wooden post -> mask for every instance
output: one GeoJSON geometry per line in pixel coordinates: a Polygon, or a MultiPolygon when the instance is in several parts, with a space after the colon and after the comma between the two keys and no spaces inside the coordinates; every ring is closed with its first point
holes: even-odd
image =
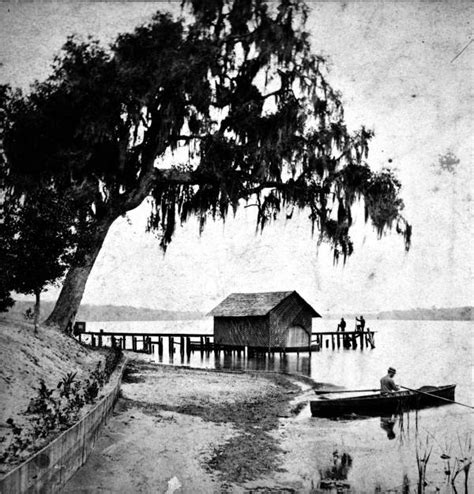
{"type": "Polygon", "coordinates": [[[163,354],[163,339],[160,335],[158,338],[158,355],[161,357],[163,354]]]}
{"type": "Polygon", "coordinates": [[[355,332],[352,335],[352,343],[353,349],[356,349],[357,347],[357,336],[355,332]]]}
{"type": "Polygon", "coordinates": [[[331,336],[332,349],[334,350],[335,348],[335,338],[333,333],[331,336]]]}
{"type": "Polygon", "coordinates": [[[329,348],[329,338],[326,338],[325,344],[326,342],[326,348],[329,348]]]}
{"type": "Polygon", "coordinates": [[[78,335],[79,342],[82,342],[82,334],[80,331],[78,335]]]}
{"type": "Polygon", "coordinates": [[[98,346],[101,347],[102,347],[103,343],[102,336],[104,332],[104,330],[102,329],[100,329],[100,333],[98,337],[98,346]]]}
{"type": "Polygon", "coordinates": [[[173,355],[174,353],[174,337],[169,336],[169,355],[173,355]]]}
{"type": "Polygon", "coordinates": [[[365,334],[361,332],[360,337],[360,342],[361,350],[365,349],[364,348],[364,342],[365,334]]]}
{"type": "Polygon", "coordinates": [[[185,339],[182,335],[180,338],[180,354],[183,355],[184,355],[185,351],[185,339]]]}
{"type": "Polygon", "coordinates": [[[137,349],[137,337],[133,336],[132,337],[132,351],[136,351],[137,349]]]}
{"type": "Polygon", "coordinates": [[[376,348],[375,347],[374,336],[374,332],[372,331],[373,332],[368,331],[368,340],[370,344],[372,349],[376,348]]]}
{"type": "Polygon", "coordinates": [[[191,353],[191,339],[190,337],[186,337],[186,352],[189,357],[191,353]]]}
{"type": "Polygon", "coordinates": [[[342,333],[337,333],[337,348],[340,349],[341,343],[341,337],[342,333]]]}
{"type": "Polygon", "coordinates": [[[91,346],[94,347],[96,346],[96,340],[94,335],[92,335],[91,338],[91,346]]]}

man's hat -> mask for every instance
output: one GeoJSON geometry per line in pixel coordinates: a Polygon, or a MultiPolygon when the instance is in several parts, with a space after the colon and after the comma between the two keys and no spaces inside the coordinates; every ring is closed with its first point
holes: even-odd
{"type": "Polygon", "coordinates": [[[396,369],[392,368],[394,367],[389,367],[388,369],[388,373],[394,373],[394,374],[396,373],[396,369]]]}

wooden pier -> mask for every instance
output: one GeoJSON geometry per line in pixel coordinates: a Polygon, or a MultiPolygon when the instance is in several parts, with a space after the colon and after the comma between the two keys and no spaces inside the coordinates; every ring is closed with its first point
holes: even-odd
{"type": "Polygon", "coordinates": [[[75,334],[79,341],[89,344],[93,347],[100,347],[107,346],[162,356],[165,350],[165,338],[167,338],[167,352],[170,357],[177,353],[188,356],[196,352],[203,354],[209,354],[213,351],[217,356],[224,355],[232,355],[252,357],[260,355],[272,355],[276,354],[285,355],[291,353],[309,353],[326,350],[339,350],[375,348],[374,331],[330,332],[312,332],[311,346],[286,348],[272,347],[254,347],[234,345],[221,345],[214,343],[214,336],[209,333],[169,333],[165,332],[147,333],[114,332],[96,331],[85,331],[85,324],[81,323],[80,329],[84,331],[76,331],[75,334]]]}
{"type": "Polygon", "coordinates": [[[375,342],[374,337],[375,331],[366,330],[366,331],[324,332],[313,332],[312,334],[313,338],[312,343],[318,346],[320,350],[326,349],[330,349],[334,350],[339,349],[355,349],[359,348],[362,350],[365,348],[375,349],[375,342]]]}

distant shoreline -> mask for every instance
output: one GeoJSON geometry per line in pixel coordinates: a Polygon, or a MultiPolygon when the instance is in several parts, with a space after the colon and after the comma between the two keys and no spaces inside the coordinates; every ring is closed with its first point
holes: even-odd
{"type": "MultiPolygon", "coordinates": [[[[206,318],[206,314],[198,311],[176,311],[125,306],[83,304],[80,308],[75,320],[82,321],[98,321],[102,322],[113,321],[160,321],[197,320],[206,318]]],[[[338,314],[330,313],[323,314],[323,319],[337,320],[343,317],[350,320],[363,314],[367,320],[413,320],[436,321],[473,321],[474,311],[472,306],[451,308],[419,308],[407,310],[398,310],[382,311],[375,313],[362,311],[356,314],[342,312],[338,314]]],[[[21,315],[34,306],[34,301],[16,301],[15,306],[8,312],[12,314],[21,315]]],[[[54,302],[46,301],[42,303],[42,313],[45,317],[54,307],[54,302]]]]}
{"type": "Polygon", "coordinates": [[[417,320],[432,321],[468,321],[473,320],[474,312],[471,306],[451,308],[436,308],[428,309],[420,308],[408,310],[397,310],[383,311],[375,313],[345,314],[327,314],[322,317],[328,319],[338,319],[344,317],[350,320],[363,314],[367,320],[408,320],[413,321],[417,320]]]}

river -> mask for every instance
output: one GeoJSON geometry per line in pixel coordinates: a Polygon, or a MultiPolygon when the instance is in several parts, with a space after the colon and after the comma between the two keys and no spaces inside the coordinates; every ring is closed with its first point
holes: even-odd
{"type": "MultiPolygon", "coordinates": [[[[350,456],[350,464],[340,475],[352,486],[353,492],[373,492],[376,487],[382,491],[403,492],[403,484],[408,485],[404,492],[414,492],[419,477],[417,459],[430,453],[426,466],[426,492],[455,492],[446,482],[448,469],[452,474],[463,464],[459,460],[473,456],[473,448],[470,444],[474,415],[472,409],[459,405],[450,405],[413,412],[396,417],[389,423],[380,417],[348,420],[333,420],[311,417],[308,404],[295,419],[282,421],[282,427],[285,431],[285,446],[289,452],[285,457],[285,468],[299,477],[305,479],[308,489],[326,475],[334,474],[334,459],[337,464],[344,453],[350,456]]],[[[411,389],[427,385],[456,384],[456,401],[470,406],[474,406],[473,385],[473,332],[472,321],[379,321],[368,321],[369,328],[375,331],[375,349],[339,350],[324,349],[309,356],[305,353],[288,355],[285,359],[279,357],[251,359],[207,356],[196,352],[188,359],[175,355],[171,363],[166,353],[160,360],[164,363],[202,367],[241,369],[283,370],[307,375],[317,382],[328,383],[350,389],[375,388],[389,366],[397,368],[396,382],[411,389]]],[[[195,321],[176,321],[87,323],[87,330],[145,332],[166,331],[212,333],[212,319],[195,321]]],[[[318,319],[313,322],[313,331],[333,330],[338,322],[318,319]]],[[[463,492],[464,473],[459,473],[456,482],[459,492],[463,492]]],[[[474,488],[474,469],[471,469],[470,488],[474,488]]]]}

